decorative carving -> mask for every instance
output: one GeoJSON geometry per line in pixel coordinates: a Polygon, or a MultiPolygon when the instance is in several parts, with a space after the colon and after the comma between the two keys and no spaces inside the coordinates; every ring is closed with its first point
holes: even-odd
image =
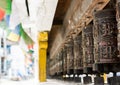
{"type": "Polygon", "coordinates": [[[85,68],[86,67],[92,67],[92,65],[94,62],[94,56],[93,52],[94,48],[94,44],[93,41],[94,43],[93,34],[93,25],[90,25],[86,26],[85,30],[84,28],[82,32],[82,36],[83,40],[82,38],[83,43],[82,47],[83,45],[83,54],[84,58],[83,60],[84,64],[83,62],[85,68]]]}
{"type": "Polygon", "coordinates": [[[74,69],[74,55],[73,48],[74,42],[73,44],[73,39],[70,39],[66,45],[67,49],[67,73],[69,73],[71,72],[69,71],[74,69]]]}
{"type": "Polygon", "coordinates": [[[117,51],[118,53],[117,48],[117,25],[115,16],[116,14],[115,10],[111,9],[107,9],[99,11],[94,14],[94,50],[95,62],[100,63],[111,63],[116,61],[117,59],[117,51]]]}
{"type": "Polygon", "coordinates": [[[80,69],[84,68],[83,67],[83,60],[82,62],[83,58],[82,60],[83,56],[82,43],[82,33],[80,33],[74,40],[74,68],[75,70],[80,69]]]}
{"type": "Polygon", "coordinates": [[[118,47],[119,53],[118,57],[120,57],[120,0],[117,0],[117,4],[116,11],[117,11],[116,16],[117,23],[118,33],[117,37],[118,43],[118,47]]]}

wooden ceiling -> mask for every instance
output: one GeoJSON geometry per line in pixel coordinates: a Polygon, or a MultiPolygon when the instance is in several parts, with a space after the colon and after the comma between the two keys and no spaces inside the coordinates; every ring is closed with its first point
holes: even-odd
{"type": "Polygon", "coordinates": [[[53,25],[61,25],[65,16],[66,13],[69,7],[70,3],[72,0],[58,0],[58,3],[57,8],[55,13],[54,22],[53,20],[53,25]]]}
{"type": "Polygon", "coordinates": [[[65,16],[70,5],[72,0],[58,0],[58,4],[56,10],[53,22],[52,28],[49,35],[49,48],[51,48],[53,40],[54,40],[57,34],[62,27],[64,19],[65,16]]]}

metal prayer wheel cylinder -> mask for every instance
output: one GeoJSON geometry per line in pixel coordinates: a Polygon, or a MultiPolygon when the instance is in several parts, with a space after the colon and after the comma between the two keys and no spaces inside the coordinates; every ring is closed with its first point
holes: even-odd
{"type": "Polygon", "coordinates": [[[51,77],[52,75],[52,60],[50,60],[50,66],[49,70],[50,72],[49,71],[51,77]]]}
{"type": "Polygon", "coordinates": [[[83,58],[82,60],[83,56],[82,43],[82,33],[80,33],[74,40],[74,74],[81,74],[80,70],[81,72],[83,69],[83,60],[82,62],[83,58]]]}
{"type": "Polygon", "coordinates": [[[116,12],[117,10],[116,17],[117,23],[118,33],[117,37],[118,43],[118,50],[119,52],[118,57],[120,57],[120,0],[117,0],[116,12]]]}
{"type": "Polygon", "coordinates": [[[57,66],[57,62],[56,64],[57,60],[55,56],[54,62],[53,69],[54,67],[53,71],[55,76],[57,74],[57,70],[58,70],[57,66]]]}
{"type": "Polygon", "coordinates": [[[57,73],[57,68],[56,59],[56,55],[55,58],[53,60],[53,65],[52,68],[53,66],[52,72],[53,70],[53,75],[56,75],[57,73]]]}
{"type": "Polygon", "coordinates": [[[52,59],[50,63],[50,74],[51,76],[55,75],[55,61],[52,59]]]}
{"type": "Polygon", "coordinates": [[[74,52],[73,48],[74,42],[73,44],[73,39],[70,39],[68,43],[66,45],[67,50],[66,48],[67,52],[67,74],[73,74],[74,64],[74,54],[73,50],[74,52]]]}
{"type": "Polygon", "coordinates": [[[82,42],[83,50],[83,58],[84,56],[83,60],[84,64],[83,62],[84,68],[85,68],[89,67],[87,68],[92,67],[92,65],[94,62],[94,52],[93,54],[94,50],[94,45],[93,32],[93,24],[92,26],[91,24],[87,26],[83,29],[82,34],[82,40],[83,44],[82,42]]]}
{"type": "Polygon", "coordinates": [[[63,52],[63,62],[62,60],[63,64],[63,75],[66,75],[67,73],[67,52],[66,47],[64,47],[63,52]]]}
{"type": "Polygon", "coordinates": [[[63,56],[62,57],[62,52],[60,52],[58,58],[59,58],[58,62],[58,66],[59,70],[58,71],[58,75],[61,75],[63,71],[63,64],[62,60],[63,56]]]}
{"type": "Polygon", "coordinates": [[[52,74],[55,75],[56,73],[56,56],[53,60],[52,67],[52,74]]]}
{"type": "Polygon", "coordinates": [[[94,35],[94,57],[95,63],[111,63],[116,62],[117,58],[117,51],[118,53],[117,46],[117,25],[116,18],[116,14],[115,10],[111,9],[107,9],[99,11],[98,10],[95,14],[94,12],[94,27],[93,31],[94,35]]]}
{"type": "Polygon", "coordinates": [[[59,53],[56,57],[55,68],[57,69],[55,71],[57,75],[58,75],[60,67],[59,64],[59,53]]]}
{"type": "Polygon", "coordinates": [[[52,77],[52,60],[50,60],[50,67],[49,72],[50,70],[50,74],[52,77]]]}

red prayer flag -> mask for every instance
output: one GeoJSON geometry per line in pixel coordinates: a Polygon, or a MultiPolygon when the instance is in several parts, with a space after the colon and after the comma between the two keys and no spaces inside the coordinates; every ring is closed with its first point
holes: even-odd
{"type": "Polygon", "coordinates": [[[33,44],[29,44],[28,47],[29,51],[31,49],[33,49],[33,44]]]}
{"type": "Polygon", "coordinates": [[[0,10],[0,21],[4,18],[5,12],[1,7],[0,10]]]}

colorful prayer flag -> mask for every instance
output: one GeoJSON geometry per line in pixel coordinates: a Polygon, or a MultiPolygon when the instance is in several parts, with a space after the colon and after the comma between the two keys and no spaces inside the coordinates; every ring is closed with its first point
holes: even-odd
{"type": "Polygon", "coordinates": [[[28,47],[29,50],[33,49],[33,44],[29,44],[28,47]]]}
{"type": "Polygon", "coordinates": [[[5,13],[5,12],[1,7],[0,9],[0,21],[3,20],[5,13]]]}
{"type": "Polygon", "coordinates": [[[25,42],[26,45],[33,45],[34,43],[34,42],[24,30],[22,27],[22,24],[21,26],[21,30],[20,28],[21,32],[20,30],[21,36],[25,42]]]}
{"type": "Polygon", "coordinates": [[[12,0],[6,0],[6,14],[9,15],[11,14],[11,6],[12,0]]]}
{"type": "Polygon", "coordinates": [[[10,15],[6,15],[5,20],[8,27],[9,27],[10,17],[10,15]]]}
{"type": "Polygon", "coordinates": [[[15,30],[12,30],[8,36],[7,39],[14,42],[18,42],[20,38],[20,24],[16,26],[15,30]]]}

